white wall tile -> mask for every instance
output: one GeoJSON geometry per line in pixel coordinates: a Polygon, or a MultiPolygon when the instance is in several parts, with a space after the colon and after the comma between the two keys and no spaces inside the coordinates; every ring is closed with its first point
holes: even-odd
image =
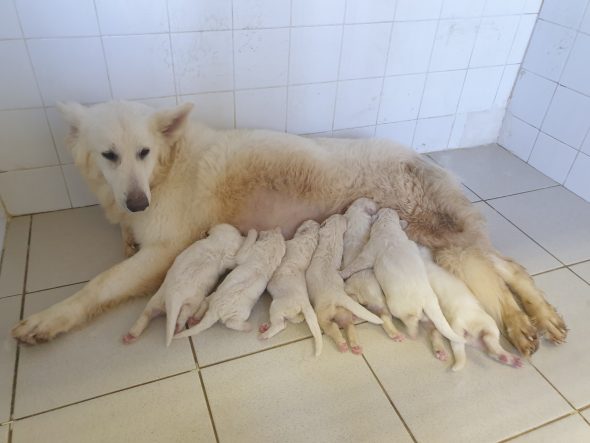
{"type": "Polygon", "coordinates": [[[375,135],[375,137],[388,139],[407,146],[411,146],[417,121],[412,119],[411,121],[399,122],[377,125],[375,135]]]}
{"type": "Polygon", "coordinates": [[[342,129],[374,125],[377,118],[382,79],[365,79],[363,80],[357,80],[343,81],[339,83],[337,93],[334,125],[333,129],[342,129]]]}
{"type": "Polygon", "coordinates": [[[497,142],[504,115],[504,109],[493,108],[479,112],[472,112],[464,114],[457,114],[449,142],[448,149],[479,146],[497,142]]]}
{"type": "Polygon", "coordinates": [[[346,5],[345,23],[361,23],[378,22],[393,21],[396,3],[395,0],[347,0],[346,5]]]}
{"type": "Polygon", "coordinates": [[[383,75],[385,68],[391,24],[383,23],[373,24],[349,25],[344,27],[340,68],[340,79],[346,79],[373,77],[383,75]]]}
{"type": "Polygon", "coordinates": [[[77,169],[75,165],[71,164],[61,166],[72,206],[75,207],[89,206],[98,204],[98,201],[95,195],[93,194],[85,180],[77,169]]]}
{"type": "Polygon", "coordinates": [[[589,155],[590,155],[590,132],[586,137],[581,147],[581,151],[589,155]]]}
{"type": "Polygon", "coordinates": [[[548,134],[578,150],[590,128],[590,97],[585,96],[569,89],[559,86],[552,101],[541,129],[548,134]]]}
{"type": "Polygon", "coordinates": [[[51,135],[43,109],[30,109],[24,110],[0,111],[0,165],[0,169],[4,171],[55,165],[59,163],[53,144],[51,135]]]}
{"type": "Polygon", "coordinates": [[[580,33],[577,37],[572,49],[561,79],[561,84],[590,96],[590,36],[580,33]]]}
{"type": "Polygon", "coordinates": [[[235,95],[236,117],[236,127],[241,128],[260,128],[271,129],[281,131],[285,131],[287,98],[287,87],[260,89],[254,90],[236,91],[235,95]]]}
{"type": "Polygon", "coordinates": [[[572,28],[577,28],[582,20],[588,1],[589,0],[569,0],[565,1],[561,0],[544,0],[542,8],[539,15],[540,18],[546,20],[572,28]]]}
{"type": "Polygon", "coordinates": [[[565,64],[575,36],[575,31],[540,20],[537,23],[526,54],[523,63],[523,67],[547,78],[557,81],[562,71],[565,64]]]}
{"type": "Polygon", "coordinates": [[[452,71],[433,73],[428,73],[420,111],[420,118],[427,118],[452,114],[456,112],[464,81],[466,72],[464,69],[459,71],[452,71]]]}
{"type": "Polygon", "coordinates": [[[426,74],[413,74],[407,75],[391,77],[386,77],[383,87],[378,123],[396,122],[417,119],[426,78],[426,74]]]}
{"type": "Polygon", "coordinates": [[[512,152],[520,158],[527,162],[539,132],[539,130],[515,117],[509,112],[508,112],[505,117],[499,137],[499,144],[512,152]]]}
{"type": "Polygon", "coordinates": [[[433,48],[431,61],[429,71],[440,71],[467,68],[478,32],[479,19],[462,19],[458,20],[440,20],[433,48]]]}
{"type": "Polygon", "coordinates": [[[325,83],[321,84],[294,86],[290,86],[289,89],[287,115],[287,132],[294,133],[300,134],[321,132],[330,130],[332,126],[336,94],[336,83],[325,83]]]}
{"type": "Polygon", "coordinates": [[[168,32],[168,17],[166,7],[166,0],[152,0],[148,1],[138,0],[95,0],[96,8],[101,31],[103,35],[114,35],[135,34],[168,32]]]}
{"type": "Polygon", "coordinates": [[[314,27],[292,28],[291,33],[289,77],[290,84],[332,81],[338,78],[339,61],[342,36],[342,26],[318,26],[314,27]]]}
{"type": "Polygon", "coordinates": [[[25,37],[36,38],[99,35],[99,30],[93,0],[16,0],[16,4],[25,37]]]}
{"type": "Polygon", "coordinates": [[[110,98],[109,83],[100,38],[69,38],[64,39],[28,40],[28,45],[32,61],[41,90],[42,97],[46,105],[54,105],[56,101],[64,101],[73,100],[85,103],[105,101],[110,98]]]}
{"type": "Polygon", "coordinates": [[[287,81],[289,42],[289,29],[266,29],[253,31],[234,31],[235,59],[235,86],[239,89],[285,85],[287,81]]]}
{"type": "Polygon", "coordinates": [[[180,96],[180,102],[191,102],[196,104],[191,113],[191,118],[217,129],[230,129],[234,127],[234,94],[231,92],[219,92],[180,96]]]}
{"type": "Polygon", "coordinates": [[[50,167],[0,173],[0,196],[8,212],[12,215],[18,215],[70,208],[70,203],[60,165],[50,167]]]}
{"type": "Polygon", "coordinates": [[[529,160],[529,164],[549,177],[559,183],[563,183],[576,157],[577,151],[565,144],[541,132],[538,137],[529,160]]]}
{"type": "Polygon", "coordinates": [[[437,27],[437,21],[423,21],[421,22],[395,22],[393,26],[387,68],[387,75],[422,73],[427,71],[437,27]]]}
{"type": "Polygon", "coordinates": [[[176,106],[178,102],[177,101],[176,96],[171,96],[167,97],[147,98],[132,100],[146,105],[155,109],[171,108],[176,106]]]}
{"type": "Polygon", "coordinates": [[[224,30],[231,29],[232,19],[232,0],[168,0],[168,7],[170,26],[170,31],[175,32],[213,30],[224,30]]]}
{"type": "Polygon", "coordinates": [[[215,31],[213,32],[201,32],[172,34],[172,47],[178,93],[182,95],[203,92],[227,90],[233,89],[232,31],[215,31]]]}
{"type": "Polygon", "coordinates": [[[504,72],[495,99],[494,104],[500,107],[506,107],[509,98],[511,94],[520,69],[520,65],[505,65],[504,72]]]}
{"type": "Polygon", "coordinates": [[[580,153],[576,159],[569,175],[565,183],[565,187],[586,200],[586,201],[590,201],[590,157],[582,153],[580,153]]]}
{"type": "Polygon", "coordinates": [[[445,116],[447,117],[442,117],[422,119],[418,120],[416,127],[413,143],[413,148],[418,152],[428,152],[440,150],[447,148],[447,146],[451,131],[454,119],[454,116],[445,116]]]}
{"type": "Polygon", "coordinates": [[[511,48],[507,63],[512,64],[521,63],[530,40],[536,20],[536,15],[531,14],[521,16],[519,26],[511,48]]]}
{"type": "Polygon", "coordinates": [[[290,22],[290,0],[233,0],[233,23],[234,29],[251,29],[289,26],[290,22]]]}
{"type": "Polygon", "coordinates": [[[534,13],[534,14],[538,13],[541,7],[543,0],[525,0],[525,2],[522,13],[534,13]]]}
{"type": "Polygon", "coordinates": [[[165,34],[150,35],[113,37],[105,37],[103,40],[108,69],[114,98],[125,99],[144,98],[166,96],[175,94],[169,36],[165,34]]]}
{"type": "Polygon", "coordinates": [[[370,138],[374,137],[375,130],[375,126],[364,126],[366,127],[350,128],[332,131],[332,136],[338,138],[360,139],[363,138],[370,138]]]}
{"type": "Polygon", "coordinates": [[[590,33],[590,7],[588,7],[585,14],[581,24],[580,27],[580,31],[587,33],[590,33]]]}
{"type": "Polygon", "coordinates": [[[518,29],[519,21],[519,16],[506,16],[502,17],[489,17],[482,20],[470,63],[470,67],[480,67],[497,65],[501,65],[506,63],[511,50],[513,41],[518,29]]]}
{"type": "Polygon", "coordinates": [[[325,0],[321,1],[313,0],[292,0],[292,26],[310,26],[317,25],[338,24],[343,22],[345,11],[345,0],[325,0]]]}
{"type": "Polygon", "coordinates": [[[57,108],[46,108],[46,112],[54,142],[60,162],[61,164],[73,163],[73,159],[71,154],[65,143],[66,136],[68,135],[68,128],[61,114],[57,109],[57,108]]]}
{"type": "Polygon", "coordinates": [[[2,67],[0,70],[0,109],[22,108],[40,106],[42,105],[41,100],[30,63],[25,44],[23,40],[9,40],[5,41],[0,41],[0,60],[2,60],[2,67]]]}
{"type": "Polygon", "coordinates": [[[13,0],[4,0],[0,2],[0,39],[5,39],[20,38],[22,34],[15,6],[13,0]]]}
{"type": "Polygon", "coordinates": [[[454,18],[477,17],[481,17],[486,0],[445,0],[443,6],[441,14],[441,18],[454,18]]]}
{"type": "Polygon", "coordinates": [[[474,112],[483,111],[491,108],[494,102],[502,77],[504,71],[504,67],[492,67],[490,68],[481,68],[469,69],[466,76],[458,108],[458,112],[462,113],[467,112],[474,112]]]}
{"type": "Polygon", "coordinates": [[[422,20],[435,19],[439,18],[443,1],[444,0],[398,0],[396,9],[395,20],[399,21],[414,20],[422,20]]]}
{"type": "Polygon", "coordinates": [[[492,0],[486,2],[483,14],[486,15],[506,15],[517,14],[521,13],[524,7],[525,0],[492,0]]]}
{"type": "Polygon", "coordinates": [[[510,108],[513,114],[539,129],[557,87],[556,83],[541,77],[529,71],[523,70],[520,75],[515,87],[510,104],[510,108]]]}

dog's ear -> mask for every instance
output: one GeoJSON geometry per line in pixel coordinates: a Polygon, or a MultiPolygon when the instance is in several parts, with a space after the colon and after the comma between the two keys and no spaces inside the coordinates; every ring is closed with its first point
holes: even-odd
{"type": "Polygon", "coordinates": [[[185,103],[174,108],[157,111],[152,117],[152,124],[155,130],[162,135],[168,140],[173,143],[179,138],[185,128],[188,117],[193,107],[193,103],[185,103]]]}
{"type": "Polygon", "coordinates": [[[78,103],[72,102],[58,102],[56,106],[61,113],[64,119],[69,127],[69,137],[73,139],[78,135],[80,126],[84,117],[86,113],[86,107],[78,103]]]}

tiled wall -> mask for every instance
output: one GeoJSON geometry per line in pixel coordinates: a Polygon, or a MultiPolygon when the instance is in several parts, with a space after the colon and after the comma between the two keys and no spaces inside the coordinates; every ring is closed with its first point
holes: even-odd
{"type": "Polygon", "coordinates": [[[518,78],[500,136],[500,143],[533,166],[590,202],[590,0],[545,0],[518,78]]]}
{"type": "Polygon", "coordinates": [[[196,102],[195,116],[219,128],[263,127],[303,134],[316,133],[339,136],[376,136],[393,138],[423,151],[473,145],[496,140],[509,96],[539,8],[539,0],[138,0],[0,0],[0,194],[10,214],[23,214],[94,203],[63,145],[64,128],[54,104],[62,99],[90,103],[113,99],[139,100],[159,106],[188,101],[196,102]]]}

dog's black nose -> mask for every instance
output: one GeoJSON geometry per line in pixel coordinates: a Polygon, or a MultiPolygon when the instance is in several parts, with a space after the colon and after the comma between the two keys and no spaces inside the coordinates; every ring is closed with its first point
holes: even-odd
{"type": "Polygon", "coordinates": [[[132,212],[139,212],[145,210],[149,206],[149,202],[147,196],[142,192],[136,192],[128,195],[126,202],[127,208],[132,212]]]}

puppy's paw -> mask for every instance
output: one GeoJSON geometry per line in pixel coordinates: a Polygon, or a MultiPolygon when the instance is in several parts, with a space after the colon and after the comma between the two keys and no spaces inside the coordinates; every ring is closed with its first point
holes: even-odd
{"type": "Polygon", "coordinates": [[[436,358],[441,361],[447,361],[448,357],[448,355],[446,351],[444,350],[435,350],[435,352],[434,353],[436,358]]]}
{"type": "Polygon", "coordinates": [[[397,343],[404,342],[406,338],[404,334],[400,333],[398,333],[396,334],[390,335],[390,338],[395,342],[399,342],[397,343]]]}
{"type": "Polygon", "coordinates": [[[262,333],[266,332],[270,327],[270,324],[266,323],[263,323],[259,325],[259,332],[262,333]]]}
{"type": "Polygon", "coordinates": [[[498,356],[498,360],[503,364],[511,366],[515,368],[519,368],[523,367],[523,363],[521,358],[512,354],[508,353],[503,353],[498,356]]]}
{"type": "MultiPolygon", "coordinates": [[[[196,325],[200,323],[201,320],[202,319],[195,316],[192,316],[188,318],[187,323],[188,327],[191,328],[196,325]]],[[[178,328],[178,325],[177,326],[178,328]]]]}
{"type": "Polygon", "coordinates": [[[130,344],[136,341],[137,339],[138,338],[130,333],[128,333],[122,337],[122,342],[125,344],[130,344]]]}
{"type": "Polygon", "coordinates": [[[351,352],[356,355],[361,355],[363,352],[363,350],[361,346],[359,345],[354,345],[356,346],[351,346],[351,352]]]}
{"type": "Polygon", "coordinates": [[[343,353],[348,351],[348,344],[346,343],[342,343],[338,345],[338,348],[339,352],[343,353]]]}

